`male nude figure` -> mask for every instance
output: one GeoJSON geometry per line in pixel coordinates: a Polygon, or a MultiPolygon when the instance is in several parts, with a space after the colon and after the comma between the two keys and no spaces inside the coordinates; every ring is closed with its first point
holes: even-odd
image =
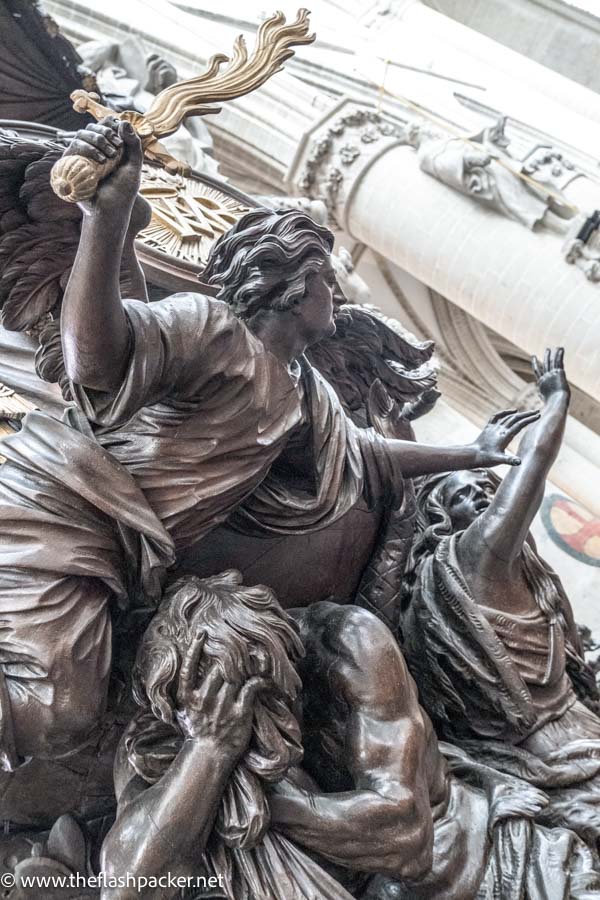
{"type": "Polygon", "coordinates": [[[600,895],[600,865],[597,857],[570,829],[538,827],[533,821],[547,802],[545,795],[525,782],[505,777],[444,744],[447,763],[428,716],[419,703],[416,686],[408,671],[398,644],[388,628],[370,613],[353,606],[319,603],[293,612],[307,653],[298,666],[302,681],[304,766],[273,787],[270,798],[272,826],[313,854],[352,894],[365,900],[478,900],[506,896],[548,900],[546,885],[549,864],[553,871],[552,896],[585,899],[600,895]],[[368,873],[378,873],[364,886],[368,873]]]}
{"type": "MultiPolygon", "coordinates": [[[[136,695],[140,708],[122,738],[115,766],[118,815],[102,849],[102,869],[115,878],[125,872],[160,878],[167,872],[226,874],[223,895],[233,900],[251,895],[254,900],[348,900],[349,896],[370,900],[478,900],[499,896],[501,885],[510,883],[513,897],[542,900],[548,859],[552,858],[554,896],[582,899],[600,895],[596,856],[568,829],[544,829],[532,823],[547,798],[529,784],[494,773],[447,745],[443,750],[453,761],[448,766],[393,635],[385,625],[364,609],[324,602],[293,613],[307,655],[301,659],[286,616],[264,586],[248,589],[268,601],[272,623],[249,628],[245,613],[231,631],[238,597],[214,599],[215,591],[228,590],[236,572],[203,581],[192,581],[183,596],[188,631],[175,626],[184,616],[173,614],[164,600],[140,647],[136,695]],[[281,702],[271,707],[267,698],[292,660],[302,679],[300,705],[289,719],[291,695],[276,689],[281,702]],[[270,766],[288,760],[273,782],[263,761],[255,769],[254,789],[238,790],[239,770],[265,753],[270,766]],[[284,628],[288,636],[287,662],[261,643],[284,628]],[[206,610],[219,601],[228,621],[220,630],[206,610]],[[268,709],[277,711],[265,744],[258,739],[268,709]],[[233,818],[237,839],[223,844],[228,815],[233,818]],[[266,704],[255,719],[255,708],[264,695],[266,704]],[[267,810],[257,796],[268,790],[267,810]],[[219,808],[222,819],[211,838],[219,808]],[[300,731],[304,755],[297,753],[300,731]]],[[[106,889],[102,900],[133,900],[134,890],[106,889]]],[[[183,896],[175,891],[148,895],[169,899],[183,896]]]]}

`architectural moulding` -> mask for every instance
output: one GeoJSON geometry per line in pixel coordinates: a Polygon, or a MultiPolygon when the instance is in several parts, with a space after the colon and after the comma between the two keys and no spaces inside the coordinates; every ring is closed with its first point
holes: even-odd
{"type": "Polygon", "coordinates": [[[305,135],[288,176],[288,184],[292,190],[297,189],[312,196],[320,196],[325,201],[333,226],[345,230],[347,226],[344,212],[361,180],[376,161],[391,148],[406,143],[408,131],[399,124],[389,121],[373,106],[361,106],[346,97],[330,111],[327,116],[305,135]]]}

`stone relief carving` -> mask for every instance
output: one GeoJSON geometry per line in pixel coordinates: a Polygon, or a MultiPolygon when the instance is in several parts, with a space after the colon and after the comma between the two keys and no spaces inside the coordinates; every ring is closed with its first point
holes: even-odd
{"type": "Polygon", "coordinates": [[[563,255],[567,263],[574,265],[581,269],[589,281],[594,282],[600,281],[600,215],[597,211],[590,216],[580,215],[576,216],[572,222],[562,248],[563,255]]]}
{"type": "MultiPolygon", "coordinates": [[[[562,218],[572,216],[568,202],[544,189],[549,180],[544,169],[540,185],[531,179],[525,180],[519,176],[525,170],[521,162],[510,156],[507,151],[508,141],[504,138],[503,122],[468,139],[451,136],[428,126],[411,130],[411,142],[416,148],[421,169],[456,190],[471,197],[485,206],[532,229],[546,221],[566,231],[562,218]]],[[[538,163],[542,167],[542,157],[538,163]]],[[[529,169],[535,164],[530,162],[529,169]]]]}
{"type": "Polygon", "coordinates": [[[374,109],[357,107],[350,104],[348,110],[335,117],[327,128],[314,137],[302,170],[297,179],[298,189],[312,196],[322,196],[334,226],[337,222],[337,209],[341,190],[345,182],[349,183],[357,176],[350,172],[360,158],[360,171],[367,165],[376,145],[382,140],[397,143],[402,135],[401,127],[389,121],[374,109]]]}
{"type": "Polygon", "coordinates": [[[268,196],[256,196],[255,198],[259,205],[269,207],[273,209],[298,209],[308,214],[317,224],[324,225],[327,223],[327,209],[323,201],[312,199],[308,197],[268,196]]]}
{"type": "Polygon", "coordinates": [[[570,160],[558,149],[550,145],[539,145],[524,157],[522,170],[525,174],[530,175],[538,181],[548,184],[558,191],[562,191],[575,179],[584,175],[576,166],[575,163],[570,160]]]}

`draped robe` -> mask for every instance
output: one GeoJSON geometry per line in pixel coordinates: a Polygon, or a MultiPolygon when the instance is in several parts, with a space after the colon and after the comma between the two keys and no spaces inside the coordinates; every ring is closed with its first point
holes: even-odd
{"type": "Polygon", "coordinates": [[[337,520],[365,494],[370,502],[400,503],[401,475],[394,468],[384,440],[370,430],[358,429],[345,415],[333,390],[305,360],[287,369],[222,302],[194,294],[180,294],[155,303],[124,301],[130,336],[130,357],[120,388],[111,395],[72,385],[77,405],[61,421],[38,412],[27,415],[21,431],[3,442],[4,464],[0,470],[0,742],[3,768],[10,770],[20,763],[11,715],[37,716],[44,725],[43,755],[51,758],[74,750],[71,737],[65,736],[65,721],[94,719],[106,693],[111,663],[111,603],[154,605],[179,550],[197,541],[244,503],[244,515],[262,528],[284,533],[320,529],[337,520]],[[307,429],[307,451],[313,458],[314,490],[308,492],[285,483],[285,466],[271,474],[271,465],[284,452],[287,441],[302,425],[307,429]]]}
{"type": "MultiPolygon", "coordinates": [[[[569,828],[594,847],[600,844],[600,720],[578,700],[566,670],[569,663],[575,666],[567,621],[559,616],[560,633],[555,636],[555,645],[546,647],[548,684],[541,683],[538,676],[540,648],[534,621],[495,613],[479,604],[469,589],[455,550],[462,532],[441,539],[434,552],[421,563],[409,607],[403,622],[403,649],[409,668],[418,685],[420,702],[431,717],[439,737],[457,744],[491,769],[523,780],[547,793],[550,802],[537,819],[544,824],[569,828]],[[551,664],[554,653],[562,654],[562,665],[551,664]]],[[[557,592],[562,590],[549,569],[547,575],[557,592]]]]}

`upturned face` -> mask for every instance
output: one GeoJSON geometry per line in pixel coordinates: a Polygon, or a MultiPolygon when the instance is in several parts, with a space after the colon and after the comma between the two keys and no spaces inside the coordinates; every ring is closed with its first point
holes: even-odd
{"type": "Polygon", "coordinates": [[[329,260],[315,273],[308,276],[306,280],[306,293],[300,305],[300,312],[309,341],[309,345],[316,343],[324,338],[333,336],[336,328],[333,316],[333,289],[337,283],[335,273],[329,260]]]}
{"type": "Polygon", "coordinates": [[[490,505],[494,491],[494,487],[484,472],[469,472],[461,471],[448,476],[443,485],[443,502],[446,510],[450,516],[454,531],[464,530],[490,505]]]}

